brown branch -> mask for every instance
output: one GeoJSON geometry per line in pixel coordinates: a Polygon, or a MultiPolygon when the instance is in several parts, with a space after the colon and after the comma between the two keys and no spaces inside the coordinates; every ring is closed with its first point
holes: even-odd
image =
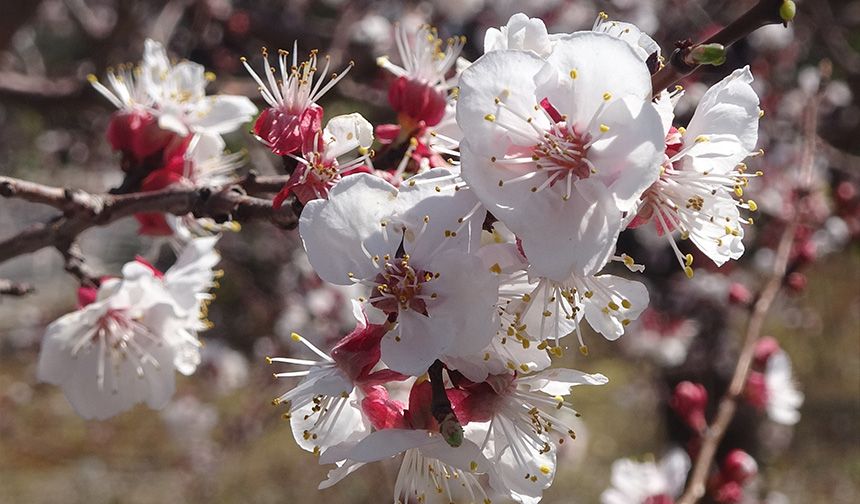
{"type": "Polygon", "coordinates": [[[119,195],[86,193],[82,191],[71,191],[4,177],[0,181],[0,195],[46,204],[62,210],[63,214],[46,223],[39,223],[24,230],[17,235],[0,242],[0,263],[17,256],[35,251],[48,246],[65,246],[74,242],[79,235],[91,227],[103,226],[136,213],[159,212],[180,215],[193,214],[196,218],[209,217],[221,223],[234,218],[240,221],[257,220],[267,220],[279,227],[286,229],[294,229],[299,219],[289,204],[275,211],[270,200],[250,196],[237,184],[215,187],[168,188],[163,190],[119,195]]]}
{"type": "MultiPolygon", "coordinates": [[[[720,44],[726,47],[743,38],[762,26],[783,23],[779,13],[783,0],[759,0],[758,3],[740,17],[700,44],[720,44]]],[[[652,88],[653,96],[657,97],[664,90],[673,86],[683,78],[697,69],[700,66],[689,60],[690,51],[699,44],[684,43],[679,43],[679,47],[672,53],[667,64],[652,76],[652,88]]]]}
{"type": "Polygon", "coordinates": [[[748,323],[744,345],[736,366],[729,388],[720,401],[716,417],[702,438],[702,445],[697,457],[686,491],[676,502],[680,504],[693,504],[704,496],[706,489],[705,485],[713,459],[729,425],[734,417],[737,407],[737,401],[744,389],[754,355],[756,344],[760,337],[764,322],[773,303],[782,286],[797,225],[792,221],[784,231],[778,248],[773,269],[765,286],[755,304],[748,323]]]}
{"type": "Polygon", "coordinates": [[[19,296],[24,296],[33,293],[34,289],[30,284],[13,282],[9,280],[0,278],[0,295],[19,296]]]}
{"type": "MultiPolygon", "coordinates": [[[[802,217],[798,211],[792,216],[781,236],[772,270],[766,283],[752,309],[748,322],[743,346],[728,389],[720,400],[715,418],[702,437],[702,444],[694,465],[685,492],[675,503],[679,504],[693,504],[705,495],[707,478],[716,453],[737,409],[737,402],[743,392],[755,354],[755,347],[761,335],[764,323],[772,305],[783,286],[797,229],[802,217]]],[[[796,191],[799,198],[805,198],[808,194],[814,168],[818,107],[821,97],[820,93],[811,96],[804,112],[804,129],[803,148],[800,166],[800,183],[796,191]]],[[[830,75],[830,67],[828,62],[823,62],[820,66],[822,80],[826,81],[830,75]]],[[[802,204],[795,207],[802,208],[802,204]]]]}

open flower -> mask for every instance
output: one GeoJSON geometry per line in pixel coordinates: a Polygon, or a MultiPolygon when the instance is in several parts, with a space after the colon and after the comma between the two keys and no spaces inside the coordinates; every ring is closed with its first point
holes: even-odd
{"type": "Polygon", "coordinates": [[[121,121],[108,132],[114,146],[127,145],[139,156],[153,153],[166,136],[152,129],[155,119],[160,130],[184,136],[196,132],[223,134],[236,130],[240,125],[250,120],[257,109],[247,97],[228,95],[207,96],[205,89],[214,76],[200,65],[186,60],[172,65],[163,46],[158,42],[147,39],[142,62],[135,68],[124,66],[117,72],[108,72],[109,88],[99,82],[95,76],[88,77],[94,87],[122,112],[114,119],[121,121]],[[143,134],[140,138],[126,138],[124,134],[143,134]]]}
{"type": "Polygon", "coordinates": [[[420,123],[424,126],[434,126],[440,122],[445,114],[449,90],[455,85],[456,79],[449,79],[448,75],[457,63],[459,55],[465,43],[465,37],[456,37],[444,42],[438,38],[436,29],[428,25],[423,25],[412,37],[404,27],[398,27],[395,36],[402,66],[395,65],[386,57],[380,57],[377,61],[380,66],[393,74],[396,78],[389,87],[388,98],[392,107],[399,115],[401,126],[411,130],[420,123]]]}
{"type": "Polygon", "coordinates": [[[373,126],[359,114],[353,113],[332,118],[321,133],[318,132],[304,141],[301,157],[289,154],[298,163],[289,180],[274,200],[274,206],[279,207],[290,193],[295,194],[303,205],[314,199],[326,198],[331,188],[341,179],[344,174],[360,170],[369,157],[369,148],[373,141],[373,126]],[[360,155],[350,160],[338,160],[344,155],[357,149],[360,155]]]}
{"type": "Polygon", "coordinates": [[[175,265],[163,274],[143,261],[133,261],[125,265],[122,278],[108,278],[103,281],[91,303],[55,321],[47,328],[40,355],[37,373],[40,380],[60,386],[74,409],[84,418],[104,419],[125,411],[141,401],[156,409],[164,408],[174,391],[174,369],[186,375],[193,373],[200,362],[198,332],[208,327],[198,317],[210,298],[207,292],[214,276],[212,269],[219,258],[213,247],[217,237],[196,241],[179,256],[175,265]]]}
{"type": "Polygon", "coordinates": [[[543,490],[550,486],[555,475],[556,449],[568,439],[575,439],[575,432],[567,423],[576,414],[565,400],[575,387],[581,385],[603,385],[609,380],[601,374],[587,374],[576,370],[557,368],[529,375],[508,374],[491,376],[486,382],[465,387],[468,394],[453,405],[460,421],[483,423],[482,427],[475,426],[470,438],[479,442],[487,458],[495,463],[496,470],[491,475],[490,483],[495,490],[503,494],[508,494],[518,502],[539,502],[543,490]]]}
{"type": "Polygon", "coordinates": [[[492,334],[492,315],[497,293],[495,281],[477,257],[468,253],[477,245],[484,213],[472,194],[449,182],[455,176],[445,169],[434,169],[405,181],[399,190],[378,177],[363,173],[346,176],[331,190],[328,200],[313,200],[304,208],[299,224],[301,236],[312,266],[323,280],[342,285],[360,283],[370,290],[360,299],[371,323],[391,322],[396,326],[381,340],[382,359],[391,369],[405,374],[420,375],[436,360],[446,355],[477,352],[487,344],[492,334]]]}
{"type": "Polygon", "coordinates": [[[749,178],[756,175],[746,173],[745,158],[754,154],[760,113],[758,97],[750,85],[753,79],[748,67],[736,71],[709,89],[702,98],[687,128],[671,128],[673,98],[664,93],[661,99],[661,109],[664,115],[665,155],[659,178],[643,195],[640,207],[629,227],[635,227],[652,220],[659,234],[666,237],[681,267],[688,276],[692,276],[692,255],[683,255],[672,236],[678,230],[682,239],[689,238],[702,252],[719,266],[731,259],[737,259],[744,253],[742,224],[752,222],[740,216],[739,208],[756,211],[755,201],[742,199],[749,178]]]}
{"type": "Polygon", "coordinates": [[[642,193],[657,179],[663,144],[659,115],[650,102],[651,85],[649,69],[628,44],[603,33],[579,32],[558,40],[547,62],[529,52],[506,50],[488,52],[461,75],[457,117],[465,137],[460,147],[463,176],[485,206],[520,238],[534,275],[565,281],[573,271],[582,274],[593,273],[609,259],[621,227],[622,213],[633,209],[642,193]]]}
{"type": "Polygon", "coordinates": [[[516,13],[510,17],[506,25],[499,28],[491,27],[486,31],[484,39],[484,53],[499,50],[512,49],[530,51],[540,57],[545,58],[552,52],[553,44],[553,37],[548,34],[544,22],[538,18],[530,18],[522,13],[516,13]]]}
{"type": "Polygon", "coordinates": [[[682,449],[672,449],[658,464],[653,461],[637,462],[630,459],[623,459],[613,462],[611,479],[612,487],[604,491],[601,496],[601,504],[672,504],[682,491],[691,465],[689,457],[682,449]]]}
{"type": "Polygon", "coordinates": [[[317,103],[325,94],[344,77],[353,66],[351,62],[339,75],[335,74],[325,83],[325,75],[329,72],[330,60],[326,55],[324,68],[319,72],[317,50],[311,51],[307,60],[299,63],[297,43],[294,44],[290,63],[288,51],[278,50],[279,75],[269,62],[267,49],[263,49],[265,82],[251,67],[243,56],[242,63],[257,83],[263,98],[269,106],[260,115],[254,125],[254,135],[277,155],[285,155],[296,151],[301,147],[306,138],[311,138],[320,131],[323,109],[317,103]],[[313,82],[318,71],[321,75],[313,82]]]}

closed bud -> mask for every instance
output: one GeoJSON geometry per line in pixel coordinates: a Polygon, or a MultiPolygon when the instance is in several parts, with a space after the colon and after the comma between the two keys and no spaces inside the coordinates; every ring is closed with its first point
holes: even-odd
{"type": "Polygon", "coordinates": [[[786,23],[793,21],[796,14],[796,5],[794,1],[790,0],[784,0],[781,5],[779,9],[779,14],[784,23],[788,24],[786,23]]]}
{"type": "Polygon", "coordinates": [[[734,449],[727,454],[722,466],[722,474],[725,481],[732,481],[742,485],[757,474],[758,466],[754,458],[744,451],[739,449],[734,449]]]}
{"type": "Polygon", "coordinates": [[[722,44],[713,43],[709,44],[701,44],[694,47],[688,56],[689,60],[698,65],[711,65],[715,66],[722,65],[726,59],[726,48],[722,44]]]}
{"type": "Polygon", "coordinates": [[[676,412],[683,422],[696,432],[702,432],[707,426],[705,416],[705,409],[707,404],[708,396],[707,392],[704,386],[700,384],[687,381],[678,384],[675,388],[670,403],[670,407],[676,412]]]}

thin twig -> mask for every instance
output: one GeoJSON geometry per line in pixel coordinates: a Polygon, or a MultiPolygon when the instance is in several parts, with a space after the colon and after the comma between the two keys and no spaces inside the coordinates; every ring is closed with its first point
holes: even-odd
{"type": "Polygon", "coordinates": [[[34,288],[30,285],[26,283],[20,283],[0,278],[0,295],[19,296],[24,296],[33,292],[34,288]]]}
{"type": "MultiPolygon", "coordinates": [[[[765,25],[784,23],[780,17],[779,10],[783,0],[761,0],[740,17],[706,40],[701,44],[720,44],[727,47],[765,25]]],[[[652,76],[652,91],[655,98],[663,91],[678,83],[682,78],[696,70],[699,66],[689,60],[688,56],[693,48],[698,44],[687,43],[680,43],[678,48],[670,55],[668,64],[652,76]]]]}

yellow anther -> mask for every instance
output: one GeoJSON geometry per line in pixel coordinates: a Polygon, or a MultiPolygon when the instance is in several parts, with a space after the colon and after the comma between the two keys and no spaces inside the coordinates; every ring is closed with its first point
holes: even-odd
{"type": "Polygon", "coordinates": [[[519,367],[522,372],[528,372],[529,370],[529,369],[528,365],[523,363],[519,367]]]}
{"type": "Polygon", "coordinates": [[[599,128],[602,133],[605,133],[609,131],[610,129],[610,127],[604,124],[600,124],[599,128]]]}
{"type": "Polygon", "coordinates": [[[630,301],[626,299],[623,299],[621,303],[622,306],[626,309],[630,309],[632,305],[630,301]]]}
{"type": "Polygon", "coordinates": [[[693,258],[692,254],[689,254],[689,253],[684,256],[685,262],[685,266],[691,266],[693,262],[693,258]]]}
{"type": "Polygon", "coordinates": [[[579,348],[580,353],[584,356],[588,356],[589,352],[588,347],[585,345],[581,345],[579,348]]]}
{"type": "Polygon", "coordinates": [[[204,76],[207,81],[213,81],[216,79],[216,75],[214,72],[208,71],[204,73],[204,76]]]}
{"type": "Polygon", "coordinates": [[[735,195],[738,197],[742,197],[743,195],[743,190],[741,186],[735,186],[734,191],[735,195]]]}
{"type": "Polygon", "coordinates": [[[499,274],[503,271],[498,263],[494,263],[490,268],[490,271],[495,273],[497,274],[499,274]]]}
{"type": "Polygon", "coordinates": [[[488,114],[484,116],[484,119],[490,122],[494,122],[496,120],[496,116],[493,114],[488,114]]]}
{"type": "Polygon", "coordinates": [[[569,74],[572,79],[576,79],[578,77],[578,73],[576,69],[571,69],[569,73],[569,74]]]}
{"type": "Polygon", "coordinates": [[[609,92],[605,92],[603,95],[603,100],[606,101],[607,101],[611,100],[612,96],[613,95],[609,92]]]}
{"type": "Polygon", "coordinates": [[[294,332],[292,333],[291,334],[291,339],[296,342],[300,342],[302,338],[300,335],[294,332]]]}
{"type": "Polygon", "coordinates": [[[93,74],[88,74],[87,76],[87,80],[91,83],[95,83],[98,82],[98,77],[93,74]]]}
{"type": "Polygon", "coordinates": [[[609,308],[614,311],[616,311],[620,308],[618,304],[613,301],[610,301],[607,306],[609,308]]]}
{"type": "Polygon", "coordinates": [[[693,270],[690,266],[686,266],[684,269],[684,271],[687,277],[691,279],[692,279],[694,275],[694,271],[693,270]]]}
{"type": "Polygon", "coordinates": [[[545,475],[549,475],[551,472],[551,468],[545,465],[541,465],[543,466],[540,466],[540,472],[545,475]]]}
{"type": "Polygon", "coordinates": [[[471,461],[470,464],[470,470],[473,472],[477,470],[478,468],[478,463],[475,461],[471,461]]]}
{"type": "Polygon", "coordinates": [[[702,143],[709,142],[710,140],[708,136],[704,135],[700,135],[695,138],[695,143],[702,143]]]}
{"type": "Polygon", "coordinates": [[[749,210],[754,212],[758,209],[757,205],[755,201],[750,199],[750,200],[747,201],[747,204],[749,208],[749,210]]]}

